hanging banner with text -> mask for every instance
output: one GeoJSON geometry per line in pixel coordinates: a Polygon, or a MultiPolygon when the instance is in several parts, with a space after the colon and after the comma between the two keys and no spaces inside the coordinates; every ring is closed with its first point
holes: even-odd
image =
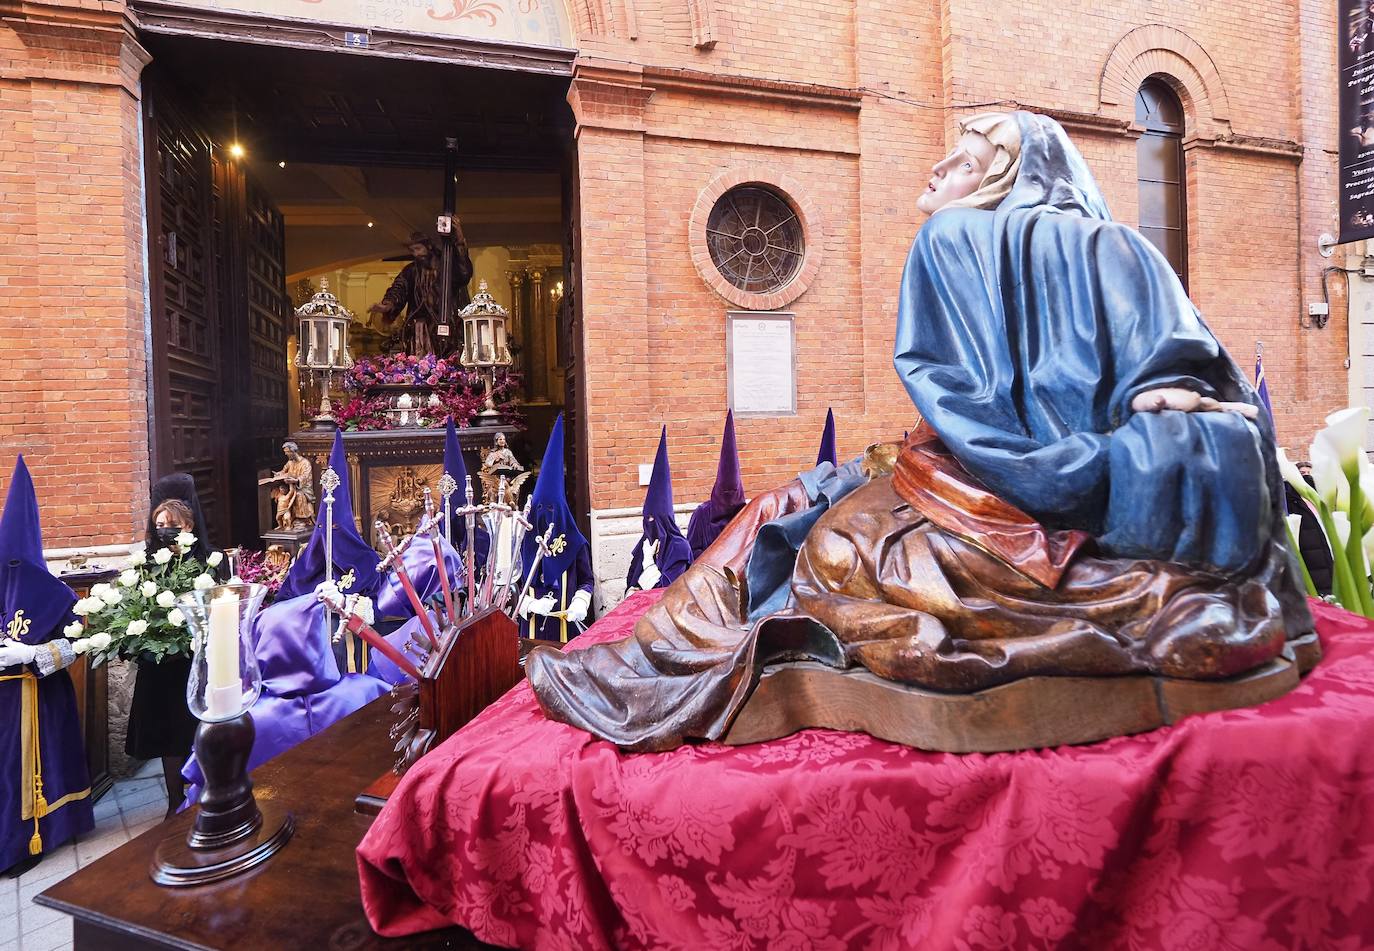
{"type": "Polygon", "coordinates": [[[1374,237],[1374,0],[1338,0],[1339,119],[1339,243],[1347,243],[1374,237]]]}

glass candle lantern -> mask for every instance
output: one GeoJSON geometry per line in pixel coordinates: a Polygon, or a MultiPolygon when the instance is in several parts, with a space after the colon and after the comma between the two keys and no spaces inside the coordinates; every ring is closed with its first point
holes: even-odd
{"type": "Polygon", "coordinates": [[[193,659],[187,690],[188,705],[192,713],[203,722],[212,723],[235,719],[253,706],[262,690],[262,679],[253,649],[252,626],[267,592],[265,585],[230,583],[187,593],[178,602],[192,634],[193,659]]]}
{"type": "Polygon", "coordinates": [[[299,323],[296,365],[298,369],[319,379],[321,388],[320,408],[313,420],[316,428],[330,428],[334,425],[330,395],[330,384],[334,374],[348,370],[354,365],[348,346],[348,338],[352,315],[328,289],[327,281],[322,281],[321,288],[309,301],[295,311],[299,323]]]}
{"type": "Polygon", "coordinates": [[[496,370],[510,367],[513,361],[509,348],[507,333],[508,311],[495,302],[489,291],[485,279],[479,283],[479,292],[460,314],[464,330],[464,344],[459,360],[463,367],[476,370],[482,374],[485,395],[483,411],[477,414],[476,421],[479,425],[499,422],[499,414],[494,407],[493,394],[496,370]]]}

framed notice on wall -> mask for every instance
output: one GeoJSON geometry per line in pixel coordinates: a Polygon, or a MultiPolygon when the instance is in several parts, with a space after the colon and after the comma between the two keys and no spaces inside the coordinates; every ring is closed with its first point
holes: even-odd
{"type": "Polygon", "coordinates": [[[796,369],[793,313],[729,312],[727,316],[727,370],[729,403],[736,416],[774,416],[796,414],[796,369]]]}

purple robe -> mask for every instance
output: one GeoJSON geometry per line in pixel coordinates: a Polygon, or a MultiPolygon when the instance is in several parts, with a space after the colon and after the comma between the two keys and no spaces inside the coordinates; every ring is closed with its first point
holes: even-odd
{"type": "Polygon", "coordinates": [[[746,503],[737,448],[732,410],[727,415],[721,447],[716,478],[710,497],[698,506],[689,520],[686,536],[691,549],[691,559],[695,560],[709,547],[746,503]]]}
{"type": "Polygon", "coordinates": [[[76,658],[61,629],[73,619],[74,592],[49,572],[43,559],[36,496],[22,457],[17,462],[0,524],[0,635],[39,648],[38,657],[25,667],[0,668],[0,872],[38,852],[48,852],[94,827],[84,746],[72,683],[64,668],[76,658]],[[24,730],[32,730],[37,742],[36,759],[24,762],[24,730]]]}
{"type": "Polygon", "coordinates": [[[627,581],[627,587],[638,587],[643,567],[643,544],[647,541],[656,542],[658,547],[654,559],[660,575],[654,586],[660,588],[668,586],[684,572],[692,560],[691,546],[677,524],[675,515],[665,426],[662,431],[650,481],[642,511],[642,533],[633,550],[627,581]]]}

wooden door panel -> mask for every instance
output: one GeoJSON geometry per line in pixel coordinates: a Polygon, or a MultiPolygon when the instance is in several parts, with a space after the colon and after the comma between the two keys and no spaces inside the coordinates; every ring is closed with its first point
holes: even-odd
{"type": "Polygon", "coordinates": [[[224,537],[225,501],[220,402],[222,388],[221,317],[215,274],[210,140],[153,82],[147,90],[148,141],[153,142],[156,188],[149,201],[150,233],[158,235],[151,256],[154,420],[153,478],[178,471],[193,475],[213,543],[224,537]]]}

